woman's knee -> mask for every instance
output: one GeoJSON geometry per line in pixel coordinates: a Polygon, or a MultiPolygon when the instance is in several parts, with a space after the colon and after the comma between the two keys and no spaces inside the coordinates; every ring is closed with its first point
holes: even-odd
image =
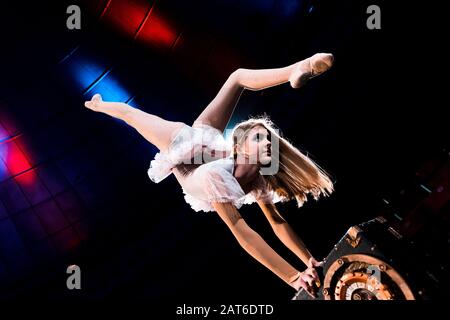
{"type": "Polygon", "coordinates": [[[241,75],[243,71],[243,69],[241,68],[239,68],[237,69],[231,73],[228,79],[228,81],[233,82],[231,83],[238,84],[239,86],[243,86],[241,84],[241,75]]]}

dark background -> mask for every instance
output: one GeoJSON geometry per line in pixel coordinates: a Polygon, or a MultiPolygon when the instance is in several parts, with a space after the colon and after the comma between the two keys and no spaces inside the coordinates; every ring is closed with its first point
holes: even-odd
{"type": "MultiPolygon", "coordinates": [[[[294,90],[287,84],[257,92],[245,91],[229,126],[252,115],[267,113],[293,143],[306,152],[334,177],[336,191],[330,198],[308,202],[298,210],[293,202],[281,205],[279,209],[318,259],[325,257],[350,226],[375,217],[384,197],[396,192],[424,161],[448,145],[447,124],[439,94],[447,92],[442,79],[448,64],[448,54],[442,49],[445,12],[432,3],[348,1],[291,0],[215,1],[146,1],[104,0],[100,1],[60,1],[56,4],[17,2],[1,9],[0,31],[2,35],[0,91],[0,291],[3,298],[72,298],[87,299],[110,298],[150,299],[154,301],[214,301],[248,299],[259,301],[285,301],[293,297],[294,291],[245,252],[215,213],[194,212],[184,201],[181,190],[173,176],[156,185],[148,179],[146,171],[157,150],[123,122],[85,109],[82,103],[98,91],[107,100],[122,101],[170,120],[191,123],[215,95],[231,71],[237,68],[269,68],[285,66],[318,52],[332,52],[335,56],[335,67],[300,90],[294,90]],[[82,291],[66,290],[66,267],[72,264],[80,265],[82,272],[82,291]],[[368,30],[366,7],[371,4],[380,5],[382,14],[382,30],[368,30]],[[81,5],[82,30],[68,30],[66,7],[71,4],[81,5]]],[[[301,262],[276,239],[262,213],[256,206],[244,206],[240,211],[249,224],[278,252],[300,270],[304,268],[301,262]]]]}

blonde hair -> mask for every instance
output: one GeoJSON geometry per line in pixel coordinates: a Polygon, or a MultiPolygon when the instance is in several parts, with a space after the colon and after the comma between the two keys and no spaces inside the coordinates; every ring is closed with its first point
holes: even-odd
{"type": "Polygon", "coordinates": [[[266,115],[258,117],[254,117],[239,123],[233,128],[232,138],[233,140],[233,154],[235,158],[237,154],[237,146],[241,145],[245,140],[250,130],[257,126],[262,126],[269,131],[271,135],[279,139],[279,168],[277,173],[273,175],[261,175],[268,184],[269,189],[274,191],[284,201],[296,199],[299,208],[307,201],[307,195],[311,194],[316,201],[321,195],[328,196],[334,191],[333,184],[329,175],[310,158],[295,147],[285,138],[276,132],[281,132],[266,115]]]}

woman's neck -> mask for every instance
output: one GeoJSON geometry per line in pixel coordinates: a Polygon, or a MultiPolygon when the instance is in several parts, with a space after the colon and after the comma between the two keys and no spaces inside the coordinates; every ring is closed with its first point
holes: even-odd
{"type": "Polygon", "coordinates": [[[246,160],[242,158],[240,162],[239,155],[238,157],[234,163],[234,170],[233,174],[236,179],[243,188],[245,192],[245,186],[252,182],[258,177],[260,168],[259,164],[254,164],[246,163],[249,161],[244,161],[246,160]]]}

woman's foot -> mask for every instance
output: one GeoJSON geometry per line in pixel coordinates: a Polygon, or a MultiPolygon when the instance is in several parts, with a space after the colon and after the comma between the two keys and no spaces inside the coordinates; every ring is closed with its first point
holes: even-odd
{"type": "Polygon", "coordinates": [[[101,104],[102,100],[102,99],[101,95],[97,93],[92,97],[90,101],[86,101],[84,105],[88,108],[94,111],[100,111],[99,108],[101,104]]]}
{"type": "Polygon", "coordinates": [[[111,102],[103,101],[100,94],[95,94],[90,101],[86,101],[85,106],[90,109],[97,112],[101,112],[113,117],[123,120],[127,122],[130,117],[130,115],[136,111],[136,109],[123,102],[111,102]]]}
{"type": "Polygon", "coordinates": [[[321,74],[331,68],[333,64],[334,58],[332,54],[324,53],[318,53],[308,58],[298,62],[295,64],[292,72],[289,78],[289,82],[293,88],[299,88],[305,84],[308,80],[321,74]]]}

